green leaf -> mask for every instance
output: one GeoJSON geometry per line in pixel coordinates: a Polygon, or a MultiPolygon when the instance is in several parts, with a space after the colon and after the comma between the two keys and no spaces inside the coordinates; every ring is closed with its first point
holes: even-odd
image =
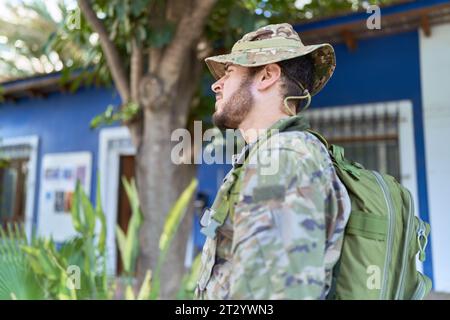
{"type": "Polygon", "coordinates": [[[126,236],[120,227],[116,225],[116,232],[118,245],[121,255],[125,273],[129,276],[134,272],[139,246],[139,230],[143,221],[142,214],[140,207],[138,193],[134,178],[129,183],[126,178],[122,176],[122,182],[131,206],[132,214],[128,226],[127,232],[126,236]]]}
{"type": "Polygon", "coordinates": [[[194,292],[198,279],[200,275],[201,267],[201,253],[196,256],[196,257],[193,262],[190,272],[187,279],[186,285],[186,289],[187,291],[194,292]]]}
{"type": "Polygon", "coordinates": [[[131,3],[131,12],[134,17],[137,17],[146,12],[144,12],[150,1],[148,0],[133,0],[131,3]]]}
{"type": "Polygon", "coordinates": [[[161,269],[165,261],[166,256],[169,249],[170,245],[182,219],[187,210],[188,205],[198,185],[198,180],[194,178],[175,203],[169,212],[160,238],[159,244],[160,254],[158,258],[156,270],[154,274],[153,289],[151,293],[151,299],[156,299],[159,294],[160,282],[160,275],[161,269]]]}
{"type": "Polygon", "coordinates": [[[145,26],[139,25],[137,29],[137,32],[138,38],[141,42],[146,40],[147,34],[146,29],[143,27],[145,26]]]}
{"type": "Polygon", "coordinates": [[[135,296],[132,285],[127,285],[125,291],[125,299],[128,300],[135,300],[135,296]]]}
{"type": "Polygon", "coordinates": [[[0,300],[7,300],[11,299],[24,300],[37,300],[45,298],[45,293],[33,271],[24,260],[11,260],[7,261],[2,257],[0,257],[0,300]]]}
{"type": "Polygon", "coordinates": [[[84,214],[85,219],[82,219],[85,221],[86,225],[86,233],[85,235],[89,236],[93,236],[95,231],[96,219],[96,217],[94,209],[88,197],[81,188],[81,201],[83,206],[83,210],[82,211],[84,214]]]}
{"type": "Polygon", "coordinates": [[[118,115],[114,113],[114,106],[112,105],[108,105],[108,106],[104,112],[96,116],[91,120],[90,127],[91,129],[96,128],[101,125],[109,125],[120,119],[120,112],[119,115],[118,115]]]}
{"type": "Polygon", "coordinates": [[[115,16],[114,15],[115,9],[116,7],[112,2],[110,6],[108,6],[108,15],[111,17],[115,16]]]}
{"type": "Polygon", "coordinates": [[[116,5],[117,18],[121,21],[122,23],[125,18],[126,16],[126,11],[125,9],[124,2],[121,2],[116,5]]]}
{"type": "Polygon", "coordinates": [[[69,91],[72,93],[74,93],[80,86],[83,79],[83,75],[81,73],[80,75],[76,76],[74,80],[70,83],[69,87],[69,91]]]}
{"type": "MultiPolygon", "coordinates": [[[[130,203],[131,207],[133,213],[137,213],[136,215],[132,215],[131,220],[136,222],[139,223],[141,220],[142,215],[140,211],[140,207],[138,191],[136,185],[134,178],[131,178],[130,182],[128,182],[125,176],[122,176],[122,182],[128,198],[130,203]]],[[[130,223],[128,227],[128,231],[130,231],[130,228],[135,227],[137,226],[130,223]]]]}
{"type": "Polygon", "coordinates": [[[138,104],[134,102],[129,102],[129,103],[123,106],[121,110],[117,113],[117,117],[124,121],[129,121],[133,119],[138,113],[140,108],[138,104]]]}
{"type": "Polygon", "coordinates": [[[124,31],[126,35],[130,34],[131,29],[131,25],[130,20],[128,16],[127,16],[123,19],[124,31]]]}
{"type": "Polygon", "coordinates": [[[57,32],[55,31],[51,33],[47,40],[44,44],[42,49],[45,54],[48,55],[52,50],[52,49],[54,46],[57,39],[57,32]]]}
{"type": "Polygon", "coordinates": [[[59,81],[61,85],[64,85],[68,83],[70,76],[71,72],[72,72],[71,68],[67,67],[65,69],[64,67],[62,71],[61,72],[61,77],[59,81]]]}
{"type": "Polygon", "coordinates": [[[241,26],[242,20],[243,22],[248,14],[248,11],[241,8],[237,6],[236,6],[231,9],[229,14],[228,17],[228,23],[231,28],[237,28],[241,26]]]}
{"type": "Polygon", "coordinates": [[[60,267],[54,257],[54,243],[50,241],[46,240],[46,241],[41,240],[36,242],[34,246],[22,246],[23,253],[26,253],[31,267],[35,273],[40,275],[51,281],[56,281],[60,276],[61,271],[60,267]]]}
{"type": "Polygon", "coordinates": [[[146,274],[144,279],[137,297],[137,300],[147,300],[150,298],[151,288],[151,270],[147,270],[146,274]]]}
{"type": "Polygon", "coordinates": [[[130,267],[129,260],[127,254],[127,243],[125,234],[119,226],[116,226],[116,237],[118,245],[119,250],[121,255],[122,262],[124,269],[125,273],[129,274],[130,272],[130,267]]]}
{"type": "Polygon", "coordinates": [[[16,223],[12,227],[9,223],[7,227],[8,232],[4,232],[3,228],[0,226],[0,300],[19,299],[42,299],[44,294],[39,282],[29,264],[25,253],[22,251],[21,246],[26,240],[24,233],[16,223]]]}
{"type": "Polygon", "coordinates": [[[97,175],[97,179],[96,204],[96,208],[95,212],[97,217],[99,218],[101,225],[98,247],[99,247],[99,252],[104,255],[106,243],[106,233],[107,229],[106,224],[106,217],[104,212],[102,208],[101,201],[100,179],[100,175],[98,173],[97,175]]]}
{"type": "Polygon", "coordinates": [[[198,179],[193,179],[187,188],[183,192],[179,198],[169,212],[167,217],[159,243],[159,249],[163,252],[167,251],[173,238],[175,233],[178,228],[181,221],[186,211],[191,198],[197,187],[198,183],[198,179]]]}
{"type": "Polygon", "coordinates": [[[172,39],[175,32],[175,24],[168,22],[166,22],[166,23],[162,25],[157,27],[153,27],[150,31],[149,36],[149,42],[150,46],[157,48],[160,48],[164,46],[169,43],[172,39]]]}
{"type": "Polygon", "coordinates": [[[83,251],[84,241],[87,241],[83,237],[77,236],[71,239],[64,242],[58,252],[61,257],[65,260],[67,265],[77,265],[79,266],[83,264],[83,257],[84,253],[83,251]]]}
{"type": "Polygon", "coordinates": [[[79,182],[80,181],[77,181],[74,194],[73,195],[71,211],[72,222],[75,230],[81,234],[83,230],[80,211],[81,203],[81,186],[79,182]]]}
{"type": "Polygon", "coordinates": [[[199,277],[201,269],[201,252],[195,258],[192,265],[190,270],[183,278],[181,287],[177,295],[177,299],[191,299],[194,295],[195,290],[199,277]]]}
{"type": "Polygon", "coordinates": [[[132,209],[132,214],[128,226],[127,234],[126,251],[126,256],[129,261],[130,272],[134,271],[139,245],[139,230],[143,220],[143,215],[140,208],[138,193],[134,178],[132,178],[130,184],[125,177],[122,177],[122,181],[132,209]]]}
{"type": "Polygon", "coordinates": [[[37,248],[25,246],[24,247],[23,245],[22,250],[24,253],[29,255],[28,264],[29,262],[31,269],[35,272],[33,273],[41,275],[45,274],[45,270],[44,269],[39,262],[38,259],[39,253],[40,255],[40,250],[37,248]]]}

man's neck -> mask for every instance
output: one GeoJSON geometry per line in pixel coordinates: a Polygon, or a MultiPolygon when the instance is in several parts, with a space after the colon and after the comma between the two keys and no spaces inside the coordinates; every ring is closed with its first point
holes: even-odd
{"type": "Polygon", "coordinates": [[[288,115],[281,113],[275,113],[277,114],[268,115],[252,116],[248,117],[239,125],[239,129],[244,139],[247,143],[251,143],[255,142],[262,133],[263,133],[271,126],[280,119],[288,117],[288,115]]]}

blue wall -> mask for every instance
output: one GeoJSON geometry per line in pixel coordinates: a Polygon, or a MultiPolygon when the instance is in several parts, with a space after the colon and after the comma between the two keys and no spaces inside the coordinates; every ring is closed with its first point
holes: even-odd
{"type": "MultiPolygon", "coordinates": [[[[206,207],[211,207],[218,189],[223,179],[228,172],[232,167],[230,164],[222,164],[208,165],[204,164],[198,166],[197,177],[199,181],[199,190],[207,196],[207,200],[206,207]]],[[[205,240],[205,236],[200,232],[200,226],[198,217],[196,216],[194,220],[194,241],[197,248],[202,248],[203,244],[205,240]]]]}
{"type": "MultiPolygon", "coordinates": [[[[48,153],[87,151],[91,152],[93,169],[91,183],[91,190],[95,190],[95,182],[97,173],[99,130],[89,130],[89,124],[92,118],[106,109],[108,104],[119,104],[119,97],[111,90],[93,87],[91,88],[81,88],[76,94],[64,93],[53,93],[45,98],[27,98],[21,99],[14,103],[6,103],[0,104],[0,138],[34,135],[39,136],[39,150],[37,168],[36,190],[34,208],[33,225],[37,227],[37,218],[42,157],[48,153]]],[[[91,200],[95,200],[95,193],[91,191],[91,200]]]]}

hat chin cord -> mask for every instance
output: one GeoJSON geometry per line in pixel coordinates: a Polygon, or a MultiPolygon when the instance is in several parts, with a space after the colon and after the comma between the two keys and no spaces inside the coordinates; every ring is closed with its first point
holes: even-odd
{"type": "Polygon", "coordinates": [[[303,95],[301,96],[289,96],[284,98],[284,106],[289,116],[294,116],[297,114],[289,107],[288,102],[288,100],[298,100],[307,99],[307,103],[306,104],[301,111],[306,110],[309,106],[311,102],[311,96],[308,90],[304,88],[304,86],[299,82],[293,79],[302,90],[303,95]]]}

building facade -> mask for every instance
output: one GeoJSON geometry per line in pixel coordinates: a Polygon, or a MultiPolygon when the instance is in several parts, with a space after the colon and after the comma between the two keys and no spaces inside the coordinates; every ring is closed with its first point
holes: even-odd
{"type": "MultiPolygon", "coordinates": [[[[322,132],[330,141],[345,146],[347,156],[371,168],[393,175],[412,192],[417,214],[431,224],[432,229],[423,270],[433,281],[435,290],[450,292],[450,252],[447,248],[450,243],[450,212],[446,201],[450,193],[450,149],[446,140],[450,135],[450,28],[450,6],[448,1],[429,0],[408,2],[381,9],[381,29],[369,30],[366,23],[370,13],[363,12],[299,24],[295,27],[305,43],[331,42],[336,49],[337,67],[334,75],[322,92],[313,99],[311,106],[306,112],[314,128],[322,132]]],[[[63,241],[74,234],[67,210],[67,202],[70,197],[70,185],[76,177],[83,178],[83,185],[93,201],[95,197],[97,172],[100,177],[100,188],[109,230],[114,230],[116,224],[123,225],[129,216],[120,186],[120,176],[133,174],[135,151],[126,128],[118,125],[91,130],[89,124],[92,118],[103,111],[108,104],[120,104],[119,98],[114,89],[89,87],[83,87],[74,94],[63,92],[57,83],[58,74],[3,83],[5,102],[0,104],[0,154],[10,159],[9,166],[0,170],[0,217],[3,221],[23,221],[29,235],[34,229],[40,234],[53,236],[56,241],[63,241]]],[[[202,165],[198,166],[199,189],[197,208],[211,205],[217,189],[228,169],[228,165],[202,165]]],[[[113,232],[108,232],[109,267],[113,273],[118,271],[117,250],[113,232]]],[[[196,219],[188,249],[187,264],[196,247],[201,247],[203,239],[196,219]]]]}

